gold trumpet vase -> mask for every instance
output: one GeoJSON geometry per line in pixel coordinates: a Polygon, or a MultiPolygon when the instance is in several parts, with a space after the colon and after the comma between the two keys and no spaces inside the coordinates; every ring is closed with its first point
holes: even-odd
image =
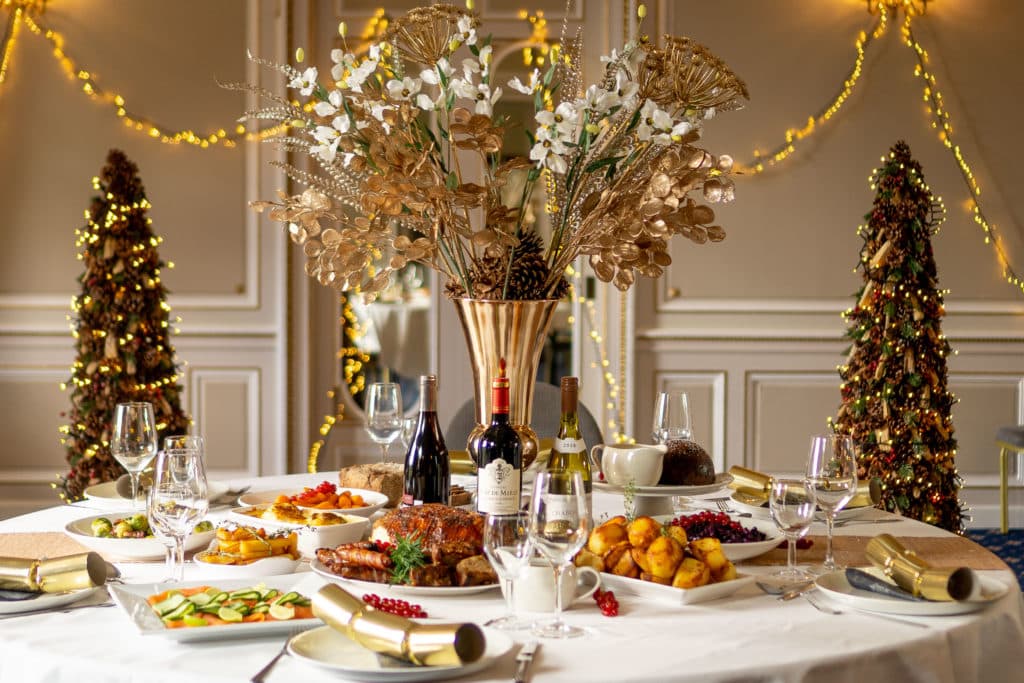
{"type": "Polygon", "coordinates": [[[466,339],[473,371],[476,425],[469,435],[467,448],[473,461],[477,462],[477,443],[491,419],[491,382],[498,375],[500,359],[504,358],[509,382],[510,422],[520,437],[523,447],[523,468],[528,467],[537,456],[539,448],[537,436],[530,425],[535,382],[541,355],[558,300],[483,300],[463,298],[454,300],[466,339]]]}

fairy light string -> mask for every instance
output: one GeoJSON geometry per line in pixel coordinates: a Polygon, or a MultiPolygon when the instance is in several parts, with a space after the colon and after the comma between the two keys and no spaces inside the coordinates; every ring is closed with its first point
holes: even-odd
{"type": "Polygon", "coordinates": [[[852,93],[862,74],[862,67],[869,44],[886,33],[890,17],[903,9],[904,18],[901,28],[901,42],[915,54],[914,75],[924,80],[923,95],[928,115],[940,141],[951,153],[968,190],[968,209],[982,232],[984,243],[991,246],[1001,270],[1001,277],[1020,292],[1024,294],[1024,281],[1013,268],[1003,240],[995,225],[987,219],[980,202],[981,189],[960,147],[954,140],[952,123],[934,74],[928,69],[928,53],[914,36],[912,28],[913,17],[924,14],[922,3],[911,0],[873,0],[868,3],[868,11],[879,16],[871,33],[861,32],[855,42],[857,54],[853,65],[838,94],[816,114],[810,117],[805,127],[788,129],[781,144],[766,152],[755,149],[753,162],[737,165],[743,172],[753,175],[762,173],[780,164],[793,154],[797,143],[805,140],[820,130],[824,124],[835,116],[852,93]]]}

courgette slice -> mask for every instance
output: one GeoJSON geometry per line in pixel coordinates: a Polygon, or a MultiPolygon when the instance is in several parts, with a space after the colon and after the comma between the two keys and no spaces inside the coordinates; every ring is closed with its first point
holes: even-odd
{"type": "Polygon", "coordinates": [[[278,598],[274,600],[272,604],[279,604],[281,605],[293,602],[297,600],[301,599],[302,596],[296,592],[290,591],[283,595],[278,598]]]}
{"type": "Polygon", "coordinates": [[[162,617],[164,617],[178,608],[184,603],[190,603],[187,597],[176,591],[163,600],[153,605],[153,609],[162,617]]]}
{"type": "Polygon", "coordinates": [[[202,607],[212,602],[213,600],[213,596],[205,592],[200,592],[187,597],[191,602],[198,607],[202,607]]]}
{"type": "Polygon", "coordinates": [[[234,600],[258,600],[262,598],[259,591],[250,588],[248,589],[242,589],[229,593],[229,599],[234,600]]]}
{"type": "Polygon", "coordinates": [[[168,620],[179,620],[190,614],[195,613],[196,607],[192,602],[185,600],[175,609],[169,613],[163,615],[163,619],[168,620]]]}

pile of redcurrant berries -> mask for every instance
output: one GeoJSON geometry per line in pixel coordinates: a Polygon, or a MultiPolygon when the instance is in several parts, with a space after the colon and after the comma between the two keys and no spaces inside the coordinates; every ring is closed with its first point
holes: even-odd
{"type": "Polygon", "coordinates": [[[365,603],[377,610],[404,617],[411,618],[426,618],[428,615],[419,604],[411,604],[404,600],[392,598],[384,598],[375,594],[365,594],[361,597],[365,603]]]}
{"type": "Polygon", "coordinates": [[[594,598],[602,614],[608,617],[613,617],[619,615],[619,604],[612,590],[604,591],[597,589],[594,594],[594,598]]]}

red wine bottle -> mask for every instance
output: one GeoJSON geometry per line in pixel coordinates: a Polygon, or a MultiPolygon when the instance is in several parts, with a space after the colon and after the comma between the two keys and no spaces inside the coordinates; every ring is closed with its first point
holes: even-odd
{"type": "Polygon", "coordinates": [[[492,415],[491,422],[479,439],[477,460],[478,470],[476,510],[483,514],[505,515],[514,514],[520,509],[522,470],[522,445],[519,435],[509,422],[509,382],[505,372],[505,362],[503,358],[500,362],[499,374],[492,382],[492,415]]]}
{"type": "Polygon", "coordinates": [[[449,503],[450,487],[450,468],[449,457],[437,416],[437,378],[433,375],[420,376],[420,411],[415,431],[410,441],[405,461],[402,506],[420,505],[426,503],[449,503]]]}

